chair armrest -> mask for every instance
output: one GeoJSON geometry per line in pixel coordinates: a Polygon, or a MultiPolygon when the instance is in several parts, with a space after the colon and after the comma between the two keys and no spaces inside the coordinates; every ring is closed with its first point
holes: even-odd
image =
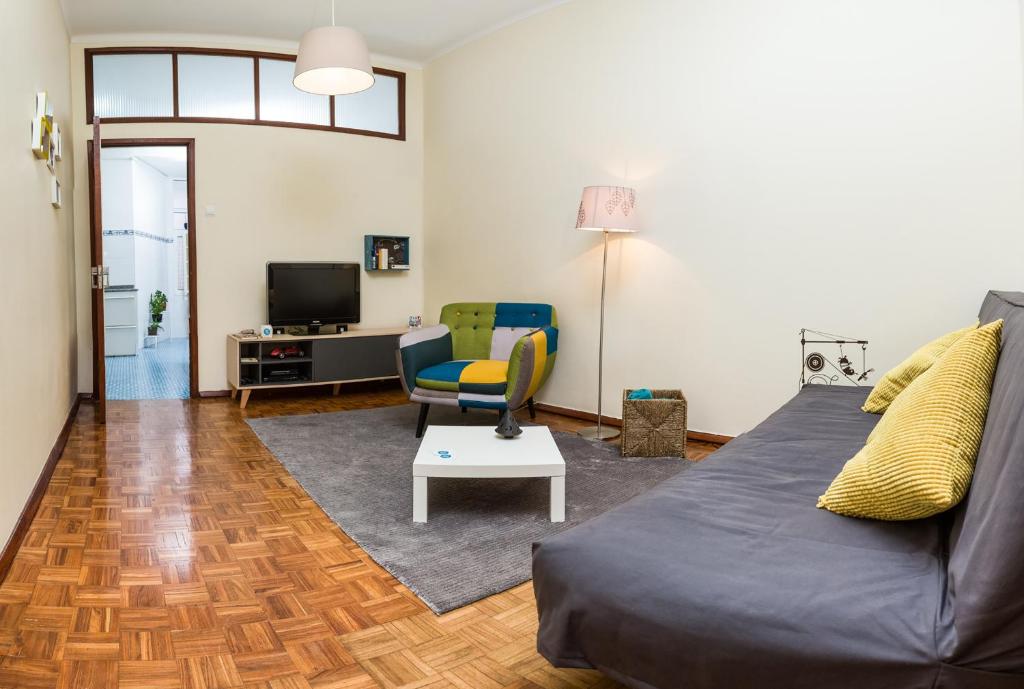
{"type": "Polygon", "coordinates": [[[518,408],[534,395],[548,378],[553,368],[557,351],[558,329],[552,325],[534,331],[520,338],[513,347],[509,362],[506,396],[507,404],[510,409],[518,408]]]}
{"type": "Polygon", "coordinates": [[[415,388],[416,375],[425,368],[452,360],[452,340],[450,331],[447,325],[443,324],[414,330],[399,337],[399,348],[397,352],[398,371],[403,387],[408,395],[415,388]]]}

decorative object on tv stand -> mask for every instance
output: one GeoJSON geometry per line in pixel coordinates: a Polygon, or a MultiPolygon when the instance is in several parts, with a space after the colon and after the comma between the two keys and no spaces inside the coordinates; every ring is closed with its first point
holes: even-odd
{"type": "Polygon", "coordinates": [[[577,230],[599,231],[603,233],[603,256],[600,309],[598,374],[597,425],[579,430],[579,435],[585,438],[602,440],[614,438],[619,435],[619,430],[602,425],[603,348],[605,300],[607,273],[608,239],[610,233],[632,233],[640,230],[636,212],[636,192],[630,188],[615,186],[589,186],[584,188],[579,208],[576,226],[577,230]]]}
{"type": "Polygon", "coordinates": [[[319,95],[345,95],[361,92],[373,86],[375,80],[368,47],[364,37],[357,31],[349,27],[335,25],[335,0],[331,0],[331,25],[312,29],[306,32],[300,40],[295,66],[293,85],[299,90],[319,95]]]}
{"type": "Polygon", "coordinates": [[[687,400],[680,389],[659,389],[643,390],[644,394],[634,394],[641,391],[627,389],[623,391],[622,432],[621,454],[625,457],[676,457],[685,458],[687,426],[687,400]]]}
{"type": "Polygon", "coordinates": [[[364,267],[369,272],[390,270],[401,271],[409,270],[409,246],[410,238],[406,236],[374,235],[364,235],[364,267]]]}
{"type": "MultiPolygon", "coordinates": [[[[874,370],[867,368],[866,359],[867,340],[806,329],[800,329],[800,336],[802,364],[799,387],[809,384],[820,384],[831,385],[843,380],[855,386],[860,386],[874,370]],[[855,345],[860,346],[862,357],[860,372],[857,371],[844,349],[844,345],[855,345]],[[824,345],[833,350],[832,359],[818,351],[807,352],[807,345],[824,345]],[[807,339],[809,335],[816,339],[807,339]]],[[[824,349],[823,346],[814,349],[824,349]]]]}

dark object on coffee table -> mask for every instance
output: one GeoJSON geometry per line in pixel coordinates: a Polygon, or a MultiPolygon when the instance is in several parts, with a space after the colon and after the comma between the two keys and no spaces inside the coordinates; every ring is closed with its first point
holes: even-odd
{"type": "Polygon", "coordinates": [[[522,430],[512,413],[509,409],[505,409],[502,414],[498,425],[495,429],[496,434],[504,438],[509,439],[513,438],[521,434],[522,430]]]}

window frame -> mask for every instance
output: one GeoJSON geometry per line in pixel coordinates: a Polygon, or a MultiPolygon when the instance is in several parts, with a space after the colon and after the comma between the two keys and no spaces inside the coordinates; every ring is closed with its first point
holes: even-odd
{"type": "Polygon", "coordinates": [[[296,56],[291,54],[244,50],[157,46],[152,47],[110,47],[85,49],[86,124],[91,124],[94,116],[94,95],[93,56],[101,55],[170,54],[172,62],[172,94],[173,112],[172,116],[146,117],[111,117],[102,119],[102,123],[213,123],[269,126],[337,132],[406,141],[406,76],[404,72],[374,67],[374,74],[397,79],[398,134],[335,126],[335,96],[329,96],[330,124],[326,125],[260,119],[259,62],[260,58],[295,62],[296,56]],[[183,117],[179,115],[179,97],[178,56],[182,54],[251,58],[253,66],[255,118],[249,119],[202,117],[183,117]]]}

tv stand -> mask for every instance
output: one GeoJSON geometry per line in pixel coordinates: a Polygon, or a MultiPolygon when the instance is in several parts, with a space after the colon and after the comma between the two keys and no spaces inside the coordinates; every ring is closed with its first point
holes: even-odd
{"type": "Polygon", "coordinates": [[[264,338],[231,334],[227,336],[227,370],[232,399],[240,397],[240,408],[245,409],[253,390],[287,387],[332,385],[334,395],[339,393],[341,383],[374,380],[394,379],[398,377],[396,353],[400,336],[408,332],[408,328],[360,329],[323,335],[315,334],[301,336],[279,335],[264,338]]]}

